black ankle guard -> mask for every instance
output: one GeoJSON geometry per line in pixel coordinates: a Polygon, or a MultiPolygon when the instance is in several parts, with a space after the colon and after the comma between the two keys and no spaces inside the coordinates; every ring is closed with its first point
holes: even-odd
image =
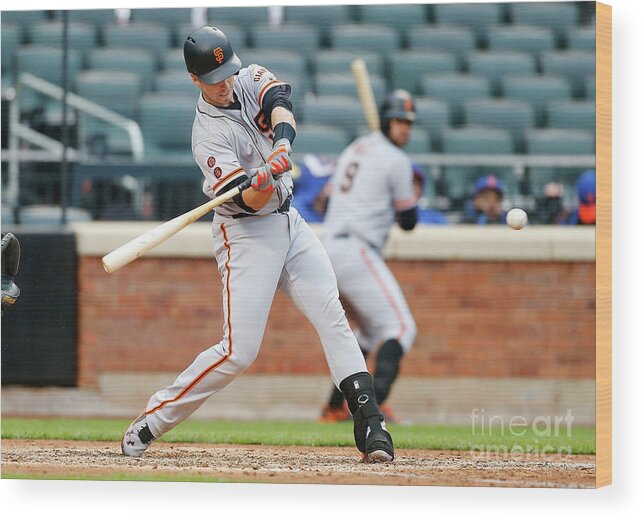
{"type": "Polygon", "coordinates": [[[377,353],[376,364],[374,375],[374,388],[378,403],[383,403],[389,395],[392,385],[397,377],[399,372],[400,364],[401,359],[404,353],[401,344],[395,339],[390,339],[384,343],[377,353]]]}
{"type": "Polygon", "coordinates": [[[356,446],[360,452],[366,453],[366,444],[367,430],[370,426],[371,431],[377,431],[382,430],[381,424],[384,418],[379,408],[373,387],[372,378],[368,372],[361,372],[352,375],[343,380],[339,386],[347,402],[354,421],[354,435],[356,446]]]}

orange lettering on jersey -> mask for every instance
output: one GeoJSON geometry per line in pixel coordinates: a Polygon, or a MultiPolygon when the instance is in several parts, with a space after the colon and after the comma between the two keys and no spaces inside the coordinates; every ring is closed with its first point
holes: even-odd
{"type": "Polygon", "coordinates": [[[220,65],[223,61],[225,56],[224,57],[224,52],[222,48],[218,47],[214,49],[213,53],[216,60],[220,65]]]}
{"type": "Polygon", "coordinates": [[[407,111],[413,111],[414,109],[413,105],[413,101],[410,99],[406,99],[404,102],[404,110],[407,111]]]}

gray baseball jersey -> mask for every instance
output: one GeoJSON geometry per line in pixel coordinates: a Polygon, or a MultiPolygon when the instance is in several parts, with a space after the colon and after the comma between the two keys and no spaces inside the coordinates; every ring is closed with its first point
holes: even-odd
{"type": "MultiPolygon", "coordinates": [[[[261,108],[263,97],[270,88],[280,85],[290,86],[280,81],[266,68],[254,64],[240,70],[233,89],[240,104],[235,108],[218,108],[205,101],[203,95],[199,96],[192,133],[192,149],[194,157],[204,176],[203,191],[208,197],[213,198],[224,189],[226,185],[265,163],[272,150],[272,130],[268,120],[261,108]]],[[[292,179],[287,172],[275,188],[272,199],[254,215],[267,215],[278,209],[292,193],[292,179]]],[[[231,216],[248,212],[231,201],[216,208],[216,214],[220,216],[231,216]]]]}
{"type": "Polygon", "coordinates": [[[350,305],[359,324],[358,339],[361,349],[373,352],[384,340],[397,339],[406,352],[410,349],[416,335],[416,325],[399,284],[382,258],[382,252],[397,212],[412,208],[416,203],[413,187],[413,177],[411,161],[405,153],[394,145],[381,132],[374,132],[353,142],[341,155],[332,178],[332,191],[325,220],[324,244],[333,265],[341,295],[350,305]]]}
{"type": "MultiPolygon", "coordinates": [[[[265,208],[253,213],[231,201],[219,207],[213,223],[214,249],[223,288],[223,336],[220,341],[204,350],[170,385],[151,396],[145,411],[150,432],[157,438],[189,417],[204,401],[227,385],[252,364],[259,351],[275,292],[279,290],[289,297],[314,326],[319,335],[333,379],[337,385],[346,377],[366,370],[366,364],[340,304],[336,281],[330,261],[320,241],[294,207],[286,208],[281,204],[292,192],[292,179],[285,173],[265,208]],[[245,218],[231,218],[245,213],[245,218]]],[[[281,84],[269,71],[256,64],[241,70],[233,88],[239,103],[238,108],[216,108],[199,97],[193,130],[193,153],[205,177],[203,191],[212,198],[229,183],[265,163],[272,149],[270,128],[261,109],[262,98],[271,87],[281,84]]]]}
{"type": "Polygon", "coordinates": [[[325,219],[325,234],[330,237],[340,234],[353,234],[380,250],[384,247],[389,231],[395,220],[395,212],[413,207],[415,203],[412,181],[413,177],[411,161],[405,153],[390,142],[382,133],[378,131],[358,139],[351,144],[339,157],[336,170],[331,180],[332,193],[325,219]]]}

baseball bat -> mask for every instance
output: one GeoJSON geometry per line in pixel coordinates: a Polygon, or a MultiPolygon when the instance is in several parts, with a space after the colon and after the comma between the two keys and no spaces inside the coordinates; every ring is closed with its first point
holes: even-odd
{"type": "Polygon", "coordinates": [[[251,185],[252,180],[248,179],[231,190],[185,213],[146,232],[106,255],[101,260],[106,273],[112,273],[143,255],[150,250],[159,245],[213,209],[229,200],[251,185]]]}
{"type": "Polygon", "coordinates": [[[351,65],[351,68],[357,91],[368,127],[372,131],[379,130],[380,126],[379,115],[368,72],[366,64],[363,59],[354,59],[351,65]]]}

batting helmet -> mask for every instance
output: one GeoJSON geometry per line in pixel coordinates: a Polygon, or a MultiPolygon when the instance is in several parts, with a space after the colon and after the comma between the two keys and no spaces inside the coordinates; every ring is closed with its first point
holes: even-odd
{"type": "Polygon", "coordinates": [[[224,80],[239,71],[242,65],[241,61],[233,51],[231,44],[227,36],[216,27],[204,26],[192,32],[186,39],[184,46],[184,57],[187,69],[191,73],[196,75],[205,84],[214,84],[224,80]]]}
{"type": "Polygon", "coordinates": [[[389,94],[381,105],[380,114],[381,123],[388,122],[392,119],[397,119],[415,122],[416,118],[415,106],[413,98],[407,90],[398,89],[389,94]]]}

